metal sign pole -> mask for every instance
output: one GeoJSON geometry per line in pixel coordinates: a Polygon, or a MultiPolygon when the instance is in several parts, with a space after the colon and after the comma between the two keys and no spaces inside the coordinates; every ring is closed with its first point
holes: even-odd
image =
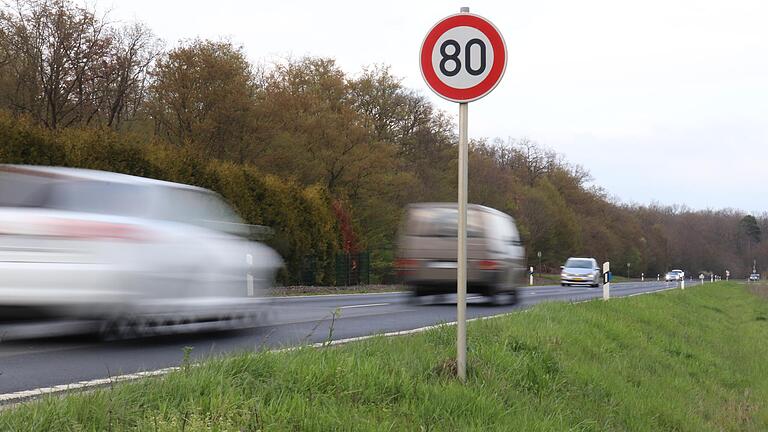
{"type": "Polygon", "coordinates": [[[467,277],[467,216],[468,172],[468,103],[459,103],[459,159],[458,182],[458,233],[457,278],[457,374],[460,380],[466,381],[466,356],[467,352],[466,341],[466,299],[467,277]]]}
{"type": "Polygon", "coordinates": [[[506,45],[500,32],[491,22],[477,15],[469,14],[469,7],[462,7],[459,14],[448,16],[433,26],[427,34],[422,44],[420,52],[420,69],[425,80],[432,90],[442,97],[450,101],[459,103],[459,140],[457,258],[457,376],[462,381],[466,381],[466,360],[467,354],[466,331],[467,250],[468,155],[468,103],[483,97],[495,88],[505,71],[507,55],[506,45]],[[470,59],[479,54],[482,58],[477,69],[470,59]],[[438,63],[434,61],[438,55],[443,59],[438,63]],[[480,50],[471,50],[476,44],[480,50]]]}

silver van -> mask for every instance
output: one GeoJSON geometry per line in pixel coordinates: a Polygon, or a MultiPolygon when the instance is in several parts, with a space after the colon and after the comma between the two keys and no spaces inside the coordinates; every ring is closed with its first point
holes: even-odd
{"type": "MultiPolygon", "coordinates": [[[[458,212],[456,203],[423,203],[409,205],[399,233],[396,266],[400,279],[415,296],[456,293],[457,273],[457,226],[458,212]]],[[[501,303],[500,294],[508,294],[510,304],[517,301],[516,289],[525,282],[525,252],[513,218],[506,214],[488,207],[470,204],[467,211],[467,258],[468,262],[467,277],[467,292],[488,296],[492,303],[501,303]]]]}

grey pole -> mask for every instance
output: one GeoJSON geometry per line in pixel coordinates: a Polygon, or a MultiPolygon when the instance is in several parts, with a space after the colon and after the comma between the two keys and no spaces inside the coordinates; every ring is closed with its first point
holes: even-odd
{"type": "Polygon", "coordinates": [[[457,283],[457,373],[460,380],[466,381],[466,317],[467,259],[466,255],[467,221],[468,168],[468,103],[459,103],[459,167],[458,180],[459,186],[458,190],[459,212],[457,283]]]}
{"type": "MultiPolygon", "coordinates": [[[[468,167],[468,103],[459,103],[459,159],[458,182],[458,236],[457,267],[457,375],[462,382],[466,381],[466,358],[467,354],[466,333],[466,299],[467,277],[467,249],[466,245],[467,235],[468,167]]],[[[469,7],[461,7],[460,13],[469,13],[469,7]]]]}

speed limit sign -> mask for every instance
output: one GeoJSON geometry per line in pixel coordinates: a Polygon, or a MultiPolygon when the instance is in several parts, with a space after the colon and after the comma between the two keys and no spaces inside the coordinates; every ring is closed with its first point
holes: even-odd
{"type": "Polygon", "coordinates": [[[422,44],[420,54],[420,68],[425,81],[432,90],[445,99],[459,103],[458,178],[457,265],[457,375],[462,381],[466,381],[466,299],[467,277],[467,206],[468,184],[468,103],[481,98],[493,90],[502,78],[506,67],[506,45],[498,29],[489,21],[482,17],[469,13],[469,8],[461,8],[461,13],[444,18],[430,29],[422,44]]]}
{"type": "Polygon", "coordinates": [[[421,72],[426,82],[432,90],[442,97],[454,102],[464,103],[474,101],[484,96],[493,90],[502,78],[506,67],[506,45],[500,32],[490,21],[477,15],[466,13],[461,13],[444,18],[433,26],[423,41],[420,56],[421,72]]]}

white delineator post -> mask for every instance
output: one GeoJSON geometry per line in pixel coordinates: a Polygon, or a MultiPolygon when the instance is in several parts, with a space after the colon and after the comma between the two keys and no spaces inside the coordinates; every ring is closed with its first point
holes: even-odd
{"type": "Polygon", "coordinates": [[[603,265],[603,299],[607,301],[610,297],[610,281],[609,277],[610,269],[610,263],[606,261],[603,265]]]}
{"type": "Polygon", "coordinates": [[[660,274],[657,274],[657,282],[661,281],[660,280],[660,274]]]}
{"type": "Polygon", "coordinates": [[[532,286],[534,282],[533,272],[533,268],[532,265],[529,269],[529,285],[532,286]]]}
{"type": "Polygon", "coordinates": [[[644,273],[641,273],[641,282],[644,282],[644,273]]]}
{"type": "MultiPolygon", "coordinates": [[[[467,205],[468,183],[468,103],[459,103],[459,141],[458,204],[459,210],[457,279],[457,374],[460,380],[466,381],[466,299],[467,277],[467,249],[466,245],[467,233],[467,205]]],[[[462,8],[462,12],[468,12],[468,8],[462,8]]]]}

